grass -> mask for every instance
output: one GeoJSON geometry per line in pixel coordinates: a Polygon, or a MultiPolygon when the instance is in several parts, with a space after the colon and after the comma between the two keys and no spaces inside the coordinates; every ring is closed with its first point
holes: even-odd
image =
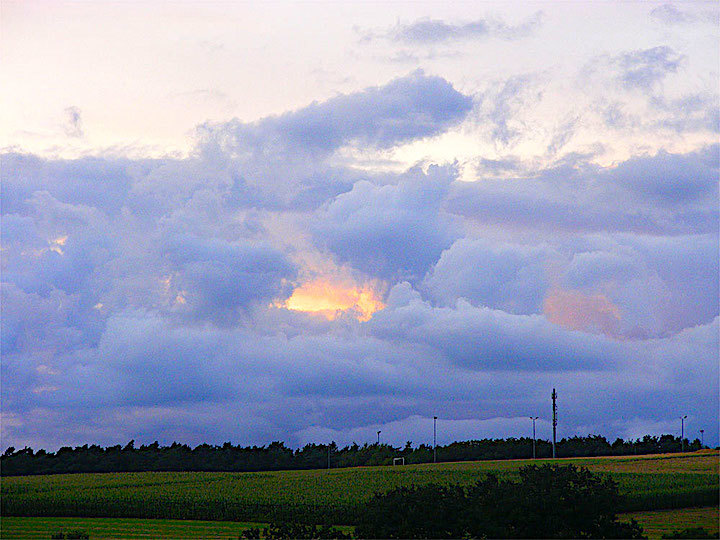
{"type": "MultiPolygon", "coordinates": [[[[513,476],[519,468],[532,462],[528,460],[514,460],[411,465],[400,467],[365,467],[344,469],[247,473],[132,473],[60,475],[2,478],[2,516],[60,516],[237,521],[305,520],[330,523],[352,523],[356,511],[375,492],[386,491],[401,485],[436,483],[469,485],[490,471],[502,476],[513,476]]],[[[619,484],[625,511],[634,511],[718,505],[718,451],[712,452],[632,457],[564,459],[555,462],[588,467],[591,471],[611,475],[619,484]]],[[[542,464],[554,460],[537,460],[542,464]]]]}
{"type": "Polygon", "coordinates": [[[3,517],[0,523],[0,538],[5,539],[49,539],[52,534],[62,530],[66,532],[79,529],[89,533],[90,539],[146,539],[150,538],[189,539],[201,538],[209,540],[232,538],[236,540],[242,531],[251,527],[263,526],[266,524],[234,522],[209,521],[157,520],[100,518],[26,517],[3,517]]]}
{"type": "Polygon", "coordinates": [[[628,521],[632,518],[638,521],[644,530],[644,534],[650,539],[659,539],[663,535],[688,528],[701,527],[712,533],[717,533],[719,529],[720,508],[716,506],[710,507],[690,508],[675,510],[667,510],[622,514],[619,518],[623,521],[628,521]]]}
{"type": "MultiPolygon", "coordinates": [[[[145,539],[150,538],[178,540],[200,538],[209,540],[237,538],[242,531],[251,527],[263,527],[264,523],[214,521],[159,520],[100,518],[26,517],[3,517],[0,523],[0,539],[49,539],[50,535],[61,530],[81,529],[89,533],[91,539],[145,539]]],[[[633,517],[643,526],[646,535],[651,539],[659,539],[664,534],[690,527],[702,527],[711,532],[718,532],[719,507],[706,507],[621,514],[620,519],[627,522],[633,517]]],[[[349,532],[352,527],[343,527],[344,532],[349,532]]]]}

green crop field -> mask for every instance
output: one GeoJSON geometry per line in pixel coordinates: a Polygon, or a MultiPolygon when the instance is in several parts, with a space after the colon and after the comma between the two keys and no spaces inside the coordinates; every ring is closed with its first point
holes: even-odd
{"type": "MultiPolygon", "coordinates": [[[[250,473],[135,473],[32,476],[2,478],[2,516],[57,516],[242,521],[292,520],[351,524],[356,511],[375,492],[386,491],[400,485],[435,483],[457,483],[469,485],[490,471],[502,476],[513,476],[519,468],[532,462],[527,460],[412,465],[397,467],[368,467],[344,469],[250,473]]],[[[613,458],[562,459],[556,462],[587,467],[594,472],[608,474],[618,482],[623,499],[622,512],[708,506],[718,506],[718,452],[701,453],[613,458]]]]}

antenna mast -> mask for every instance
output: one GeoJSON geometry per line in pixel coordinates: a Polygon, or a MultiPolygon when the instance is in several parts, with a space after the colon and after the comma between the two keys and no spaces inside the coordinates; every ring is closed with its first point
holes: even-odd
{"type": "Polygon", "coordinates": [[[556,405],[557,393],[554,387],[551,395],[552,399],[552,407],[553,417],[552,421],[553,431],[552,454],[552,458],[556,458],[556,439],[557,417],[557,403],[556,405]]]}

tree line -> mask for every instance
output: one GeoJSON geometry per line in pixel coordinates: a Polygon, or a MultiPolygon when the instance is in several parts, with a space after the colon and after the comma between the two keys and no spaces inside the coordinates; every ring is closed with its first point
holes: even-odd
{"type": "MultiPolygon", "coordinates": [[[[8,448],[0,458],[0,476],[44,474],[102,472],[182,471],[259,471],[301,469],[335,468],[392,464],[394,458],[403,457],[406,464],[434,462],[433,446],[424,444],[414,447],[409,440],[403,448],[385,444],[353,444],[340,448],[334,442],[329,444],[308,444],[298,449],[293,449],[278,441],[262,446],[240,446],[227,442],[221,445],[200,444],[194,448],[175,442],[168,446],[162,446],[157,442],[136,447],[133,440],[124,446],[119,445],[104,447],[93,445],[60,448],[57,452],[36,451],[28,447],[22,449],[8,448]]],[[[597,435],[564,438],[556,444],[556,457],[615,456],[680,452],[683,444],[680,438],[671,435],[653,436],[647,435],[641,439],[629,440],[617,439],[611,443],[604,437],[597,435]]],[[[437,462],[516,459],[532,458],[533,454],[533,438],[508,438],[462,441],[436,446],[437,462]]],[[[536,440],[536,454],[538,458],[552,457],[552,444],[546,440],[536,440]]],[[[688,452],[698,450],[702,447],[698,439],[690,442],[685,438],[684,447],[688,452]]]]}

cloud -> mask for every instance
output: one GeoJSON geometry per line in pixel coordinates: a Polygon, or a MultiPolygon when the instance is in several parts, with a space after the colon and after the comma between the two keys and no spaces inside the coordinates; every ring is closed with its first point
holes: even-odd
{"type": "Polygon", "coordinates": [[[234,121],[218,125],[206,124],[202,130],[204,136],[228,150],[240,154],[244,152],[287,152],[293,150],[310,153],[321,157],[345,145],[354,143],[385,148],[415,139],[436,135],[462,120],[472,107],[471,98],[456,91],[449,82],[439,77],[428,76],[419,70],[404,77],[396,79],[381,87],[370,88],[353,94],[337,96],[322,103],[314,103],[300,110],[262,119],[250,124],[234,121]]]}
{"type": "MultiPolygon", "coordinates": [[[[659,22],[669,25],[679,25],[700,22],[714,23],[717,24],[718,20],[718,14],[717,10],[694,11],[682,10],[678,9],[674,4],[662,4],[652,9],[649,16],[659,22]]],[[[689,6],[686,3],[684,7],[689,6]]]]}
{"type": "Polygon", "coordinates": [[[356,170],[330,165],[331,159],[340,148],[351,146],[380,150],[387,149],[419,139],[436,136],[463,121],[472,108],[472,98],[456,91],[450,83],[440,77],[428,76],[419,70],[404,77],[398,78],[381,87],[375,87],[351,94],[337,96],[321,103],[316,102],[299,110],[246,123],[235,120],[219,124],[206,124],[200,127],[198,151],[205,160],[223,166],[232,181],[234,193],[243,205],[302,209],[315,208],[338,194],[348,191],[361,177],[356,170]]]}
{"type": "Polygon", "coordinates": [[[296,276],[296,268],[283,253],[264,244],[249,241],[231,242],[215,238],[200,238],[188,236],[178,236],[165,243],[164,254],[180,272],[175,284],[181,291],[176,298],[177,302],[189,309],[200,311],[202,319],[210,319],[236,316],[237,308],[247,308],[258,302],[268,303],[277,299],[284,300],[290,293],[288,281],[296,276]]]}
{"type": "Polygon", "coordinates": [[[552,248],[548,246],[516,245],[482,239],[461,238],[445,251],[423,281],[423,290],[437,303],[444,306],[452,306],[461,298],[470,301],[474,304],[515,314],[530,314],[539,312],[547,288],[546,261],[551,259],[552,248]]]}
{"type": "Polygon", "coordinates": [[[613,62],[620,70],[618,77],[622,85],[628,89],[651,90],[670,73],[676,73],[685,60],[684,56],[676,53],[673,49],[667,46],[658,46],[652,48],[628,52],[614,58],[613,62]]]}
{"type": "Polygon", "coordinates": [[[477,98],[477,104],[474,111],[475,115],[473,120],[487,131],[489,139],[493,142],[507,145],[519,137],[525,128],[518,118],[520,111],[541,99],[542,93],[539,84],[539,77],[535,74],[523,74],[514,76],[491,85],[489,89],[481,93],[477,98]]]}
{"type": "Polygon", "coordinates": [[[454,184],[449,194],[446,209],[479,222],[498,224],[520,229],[536,227],[557,231],[615,231],[669,233],[707,233],[715,231],[718,215],[716,204],[718,167],[716,157],[719,147],[712,145],[688,154],[674,154],[660,152],[654,156],[633,158],[605,170],[580,161],[539,172],[532,176],[507,179],[490,179],[473,183],[454,184]]]}
{"type": "Polygon", "coordinates": [[[65,133],[69,137],[84,137],[82,118],[81,115],[81,110],[75,106],[71,106],[64,110],[66,118],[64,126],[65,133]]]}
{"type": "Polygon", "coordinates": [[[387,279],[419,279],[460,233],[458,223],[440,210],[441,203],[456,173],[452,168],[440,168],[432,165],[425,174],[419,169],[411,170],[398,184],[378,186],[368,182],[357,182],[352,190],[335,198],[319,215],[314,227],[316,242],[325,246],[341,260],[370,275],[380,276],[387,279]]]}
{"type": "Polygon", "coordinates": [[[389,37],[394,41],[417,44],[432,44],[449,41],[495,37],[508,40],[516,40],[532,34],[542,23],[543,13],[539,11],[522,23],[516,26],[511,26],[502,21],[490,18],[476,20],[464,23],[450,23],[435,19],[423,19],[407,24],[399,24],[389,32],[389,37]]]}
{"type": "Polygon", "coordinates": [[[545,317],[537,315],[513,315],[502,311],[475,307],[461,300],[454,308],[434,308],[405,283],[397,285],[390,292],[386,308],[378,313],[369,323],[374,335],[393,340],[401,339],[413,343],[423,343],[440,351],[452,362],[469,369],[482,370],[517,370],[521,371],[608,369],[620,358],[620,351],[616,344],[603,338],[591,339],[555,327],[545,317]],[[564,351],[558,358],[557,351],[564,351]]]}
{"type": "MultiPolygon", "coordinates": [[[[420,439],[428,419],[442,410],[447,436],[516,436],[523,417],[548,409],[549,390],[556,385],[562,395],[564,434],[592,427],[608,435],[635,433],[638,425],[661,426],[682,405],[710,430],[717,411],[718,290],[717,207],[718,146],[701,147],[685,153],[656,152],[603,168],[577,153],[541,170],[507,154],[478,158],[484,174],[473,184],[459,181],[458,165],[419,164],[402,173],[357,169],[342,155],[346,147],[384,151],[441,134],[461,123],[481,119],[496,142],[511,144],[523,126],[512,117],[541,92],[532,75],[492,84],[475,102],[443,79],[416,72],[389,83],[251,123],[237,121],[203,126],[195,151],[185,159],[137,159],[103,156],[63,160],[16,154],[2,155],[1,293],[3,441],[16,446],[153,441],[265,443],[280,438],[297,445],[314,437],[361,438],[377,426],[392,440],[420,439]],[[337,309],[331,318],[292,308],[293,296],[337,309]]],[[[561,124],[554,145],[558,152],[577,128],[571,119],[561,124]]],[[[700,111],[706,104],[686,103],[687,111],[700,111]]]]}

